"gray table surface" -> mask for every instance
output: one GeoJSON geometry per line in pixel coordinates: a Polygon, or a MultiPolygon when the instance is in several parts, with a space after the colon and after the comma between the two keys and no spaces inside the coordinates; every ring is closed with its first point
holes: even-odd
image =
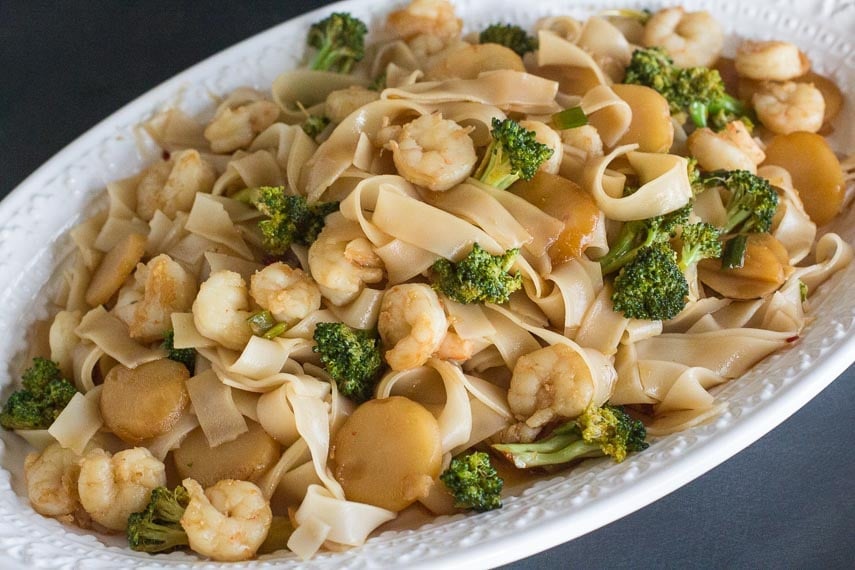
{"type": "MultiPolygon", "coordinates": [[[[855,370],[854,366],[795,415],[732,459],[648,507],[585,536],[507,566],[514,569],[579,567],[594,568],[720,568],[855,568],[855,423],[851,407],[855,399],[855,370]]],[[[292,0],[244,2],[158,0],[126,1],[49,2],[26,0],[1,0],[0,5],[0,197],[6,194],[43,162],[103,118],[172,75],[238,41],[327,2],[292,0]]]]}

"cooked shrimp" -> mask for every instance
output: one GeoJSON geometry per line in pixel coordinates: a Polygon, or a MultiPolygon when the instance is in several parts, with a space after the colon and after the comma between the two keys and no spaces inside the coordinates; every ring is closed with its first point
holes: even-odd
{"type": "Polygon", "coordinates": [[[549,159],[542,163],[539,170],[554,174],[558,174],[563,156],[563,145],[561,135],[551,127],[541,121],[529,120],[522,120],[519,124],[524,128],[535,133],[535,137],[537,141],[551,148],[553,152],[549,159]]]}
{"type": "Polygon", "coordinates": [[[812,84],[806,83],[788,82],[784,83],[766,82],[761,87],[753,96],[752,101],[758,118],[765,127],[777,134],[787,134],[797,131],[816,132],[822,127],[825,110],[825,102],[821,91],[812,84]]]}
{"type": "Polygon", "coordinates": [[[77,488],[80,471],[79,463],[80,457],[74,452],[63,448],[57,443],[52,443],[40,453],[29,453],[25,460],[24,470],[28,497],[33,508],[41,514],[54,517],[62,517],[74,514],[81,507],[77,488]]]}
{"type": "Polygon", "coordinates": [[[309,247],[308,262],[311,274],[317,283],[324,297],[335,305],[343,305],[354,299],[362,289],[366,283],[375,283],[381,281],[384,273],[382,260],[374,253],[372,244],[366,238],[344,239],[328,225],[320,233],[317,240],[309,247]]]}
{"type": "Polygon", "coordinates": [[[462,338],[454,332],[448,331],[442,340],[435,354],[436,357],[445,360],[452,360],[460,362],[466,361],[472,357],[474,346],[472,341],[462,338]]]}
{"type": "Polygon", "coordinates": [[[437,295],[430,286],[423,284],[400,284],[389,289],[385,292],[381,305],[378,323],[378,331],[385,345],[390,348],[385,354],[386,361],[393,370],[405,370],[422,365],[437,351],[446,335],[448,323],[445,313],[437,295]]]}
{"type": "Polygon", "coordinates": [[[393,12],[387,17],[387,26],[398,35],[407,40],[423,35],[447,39],[455,38],[460,35],[462,28],[462,20],[456,17],[453,5],[446,0],[413,0],[407,7],[393,12]]]}
{"type": "Polygon", "coordinates": [[[192,307],[195,326],[202,335],[217,342],[223,346],[235,350],[242,350],[253,335],[247,319],[250,315],[248,294],[245,282],[239,274],[231,271],[223,270],[214,273],[202,284],[192,307]]]}
{"type": "Polygon", "coordinates": [[[747,170],[755,174],[757,165],[765,159],[765,154],[754,139],[750,135],[741,121],[734,121],[728,124],[723,131],[716,133],[707,128],[698,129],[689,136],[687,143],[690,154],[696,158],[701,167],[707,170],[723,169],[728,170],[747,170]]]}
{"type": "Polygon", "coordinates": [[[324,114],[333,123],[341,123],[345,118],[358,109],[367,104],[379,99],[380,95],[378,91],[370,90],[360,86],[351,86],[351,87],[330,92],[326,99],[324,107],[324,114]]]}
{"type": "Polygon", "coordinates": [[[196,291],[196,280],[178,263],[165,254],[161,254],[152,259],[146,264],[139,264],[135,273],[133,282],[123,288],[120,292],[114,313],[129,326],[130,337],[145,342],[154,342],[160,340],[165,332],[172,328],[171,315],[175,312],[186,312],[191,308],[196,291]]]}
{"type": "Polygon", "coordinates": [[[147,169],[137,187],[137,213],[145,220],[150,221],[158,209],[172,219],[178,211],[190,211],[197,192],[210,193],[216,178],[216,171],[212,165],[202,158],[198,151],[191,149],[174,154],[170,160],[158,163],[147,169]]]}
{"type": "Polygon", "coordinates": [[[443,119],[440,113],[424,115],[403,126],[396,139],[390,141],[387,145],[393,152],[393,159],[399,174],[412,183],[436,191],[445,191],[464,181],[471,173],[477,160],[474,144],[469,135],[471,128],[464,128],[453,121],[443,119]]]}
{"type": "Polygon", "coordinates": [[[535,351],[519,358],[514,368],[509,388],[508,399],[511,410],[519,420],[524,421],[530,427],[540,427],[553,420],[575,418],[595,399],[595,388],[593,379],[587,365],[581,356],[569,347],[562,344],[556,344],[535,351]]]}
{"type": "Polygon", "coordinates": [[[724,41],[724,36],[720,25],[707,11],[686,12],[680,7],[662,9],[655,13],[644,26],[643,43],[646,47],[658,46],[665,49],[678,67],[711,66],[719,57],[724,41]]]}
{"type": "Polygon", "coordinates": [[[250,283],[250,293],[254,300],[263,308],[269,310],[277,321],[292,324],[302,319],[320,307],[321,301],[321,295],[317,286],[311,278],[300,269],[292,268],[280,261],[267,266],[260,271],[252,275],[250,283]]]}
{"type": "Polygon", "coordinates": [[[583,125],[585,126],[562,130],[559,135],[564,145],[563,150],[586,160],[596,157],[603,156],[603,143],[597,129],[591,125],[583,125]]]}
{"type": "Polygon", "coordinates": [[[272,512],[269,504],[258,487],[251,482],[228,479],[222,480],[205,490],[194,480],[187,477],[182,483],[191,498],[180,522],[187,534],[190,548],[195,552],[219,561],[242,561],[252,557],[266,538],[272,521],[272,512]]]}
{"type": "Polygon", "coordinates": [[[734,62],[737,73],[741,76],[756,80],[765,80],[786,81],[804,75],[810,68],[810,62],[805,54],[798,49],[794,44],[782,41],[745,41],[739,46],[734,62]]]}
{"type": "Polygon", "coordinates": [[[249,145],[255,136],[274,123],[279,116],[279,109],[277,105],[269,101],[255,101],[235,108],[224,108],[205,129],[204,136],[210,143],[211,149],[217,153],[229,153],[249,145]]]}
{"type": "Polygon", "coordinates": [[[143,510],[149,501],[151,491],[155,488],[166,484],[165,466],[145,448],[139,447],[122,451],[113,456],[108,452],[101,449],[93,449],[80,461],[80,473],[78,481],[78,492],[82,506],[87,511],[94,521],[109,529],[116,530],[125,530],[129,514],[143,510]]]}

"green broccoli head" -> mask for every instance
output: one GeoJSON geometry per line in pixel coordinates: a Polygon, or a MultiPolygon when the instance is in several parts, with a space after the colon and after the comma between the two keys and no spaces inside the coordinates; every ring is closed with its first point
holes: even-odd
{"type": "Polygon", "coordinates": [[[174,330],[170,329],[164,334],[162,346],[167,352],[167,358],[183,364],[187,368],[192,376],[194,372],[196,356],[196,350],[192,348],[178,349],[174,347],[174,330]]]}
{"type": "Polygon", "coordinates": [[[722,247],[719,229],[714,225],[704,222],[699,222],[693,224],[683,225],[681,235],[682,247],[678,264],[682,271],[704,259],[722,257],[722,247]]]}
{"type": "Polygon", "coordinates": [[[165,487],[156,487],[151,493],[149,502],[144,511],[133,513],[128,517],[127,536],[131,550],[153,553],[164,552],[188,546],[188,536],[179,522],[190,500],[189,494],[183,486],[178,486],[172,491],[165,487]]]}
{"type": "Polygon", "coordinates": [[[354,63],[360,61],[364,56],[364,45],[368,27],[360,20],[347,13],[338,12],[332,14],[326,18],[313,24],[310,28],[307,38],[307,44],[319,50],[308,66],[314,70],[322,70],[349,73],[354,63]]]}
{"type": "Polygon", "coordinates": [[[499,189],[506,189],[519,179],[531,180],[542,163],[549,159],[553,153],[552,149],[536,140],[535,133],[524,128],[517,122],[511,119],[500,120],[494,117],[492,121],[491,142],[475,173],[475,177],[485,183],[499,189]]]}
{"type": "Polygon", "coordinates": [[[286,195],[284,186],[262,187],[251,198],[256,208],[267,217],[258,224],[261,231],[265,250],[272,255],[282,255],[287,251],[291,243],[309,245],[314,242],[324,225],[325,217],[338,209],[338,202],[308,204],[305,197],[286,195]]]}
{"type": "Polygon", "coordinates": [[[64,379],[57,363],[41,357],[35,357],[30,367],[23,372],[22,377],[22,384],[24,389],[38,395],[54,381],[64,379]]]}
{"type": "Polygon", "coordinates": [[[644,425],[627,414],[622,407],[607,405],[600,407],[591,405],[577,418],[558,427],[546,438],[532,443],[496,444],[491,446],[520,468],[527,468],[566,464],[572,461],[587,458],[609,456],[616,462],[622,462],[630,452],[642,451],[648,447],[644,425]]]}
{"type": "Polygon", "coordinates": [[[77,392],[75,386],[63,378],[57,364],[47,359],[35,357],[32,366],[22,374],[23,388],[13,393],[5,404],[0,415],[0,426],[9,429],[46,429],[53,423],[77,392]]]}
{"type": "Polygon", "coordinates": [[[706,187],[717,187],[722,186],[730,193],[725,205],[727,213],[727,221],[723,229],[723,233],[739,232],[744,233],[757,233],[768,232],[771,228],[773,219],[777,210],[779,199],[778,194],[766,179],[745,170],[737,170],[729,171],[719,170],[703,175],[703,180],[706,187]]]}
{"type": "Polygon", "coordinates": [[[656,243],[641,249],[633,260],[622,268],[615,280],[612,298],[614,309],[629,318],[652,320],[668,320],[680,313],[685,306],[688,293],[688,283],[676,260],[676,253],[666,243],[656,243]]]}
{"type": "Polygon", "coordinates": [[[321,115],[308,115],[301,125],[302,130],[310,137],[314,139],[330,124],[330,120],[328,117],[321,115]]]}
{"type": "Polygon", "coordinates": [[[673,86],[673,80],[672,75],[674,67],[673,61],[662,47],[651,47],[644,49],[637,49],[633,52],[630,62],[625,71],[624,83],[642,85],[652,88],[664,96],[671,103],[670,97],[673,86]]]}
{"type": "Polygon", "coordinates": [[[491,462],[488,454],[483,452],[474,452],[453,458],[448,468],[440,475],[440,479],[454,498],[456,508],[474,509],[479,512],[484,512],[502,507],[501,496],[503,482],[491,462]]]}
{"type": "Polygon", "coordinates": [[[356,330],[342,323],[318,323],[315,328],[314,337],[316,344],[313,350],[320,355],[321,361],[327,371],[335,381],[339,392],[357,402],[362,402],[371,398],[383,363],[377,337],[368,331],[356,330]]]}
{"type": "Polygon", "coordinates": [[[490,43],[498,44],[508,48],[522,56],[529,52],[536,50],[538,46],[537,40],[533,37],[528,35],[525,30],[518,26],[509,24],[492,24],[485,29],[480,33],[479,40],[481,44],[490,43]]]}
{"type": "Polygon", "coordinates": [[[613,273],[633,261],[641,250],[654,244],[666,242],[675,235],[677,228],[687,223],[692,209],[692,202],[672,212],[642,220],[632,220],[625,223],[622,227],[617,237],[606,255],[599,259],[603,274],[613,273]]]}
{"type": "Polygon", "coordinates": [[[606,405],[599,407],[591,405],[575,420],[584,442],[598,445],[603,454],[611,457],[617,462],[621,462],[625,459],[628,452],[642,451],[648,447],[646,440],[646,430],[642,422],[634,419],[626,413],[622,407],[606,405]]]}
{"type": "Polygon", "coordinates": [[[433,264],[433,287],[455,301],[465,304],[484,302],[500,304],[507,302],[511,294],[522,286],[522,278],[518,271],[513,274],[509,273],[519,252],[514,248],[501,255],[492,255],[475,242],[471,252],[459,262],[454,263],[442,258],[433,264]]]}
{"type": "Polygon", "coordinates": [[[672,114],[687,113],[697,127],[711,127],[716,130],[722,129],[728,122],[738,119],[745,119],[748,125],[754,124],[748,117],[748,108],[741,102],[726,93],[724,82],[717,70],[705,67],[678,68],[662,47],[652,47],[635,50],[626,69],[624,82],[648,86],[661,94],[668,101],[672,114]]]}

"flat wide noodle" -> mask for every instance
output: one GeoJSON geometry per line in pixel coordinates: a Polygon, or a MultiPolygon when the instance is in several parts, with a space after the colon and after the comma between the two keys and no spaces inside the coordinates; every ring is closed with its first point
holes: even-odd
{"type": "Polygon", "coordinates": [[[72,378],[74,374],[73,361],[74,350],[79,343],[79,339],[74,332],[81,320],[81,311],[60,311],[55,316],[49,330],[48,339],[50,350],[50,359],[57,363],[65,378],[72,378]]]}
{"type": "Polygon", "coordinates": [[[98,306],[87,313],[82,319],[79,325],[74,332],[78,337],[91,341],[106,353],[128,368],[135,368],[142,364],[163,358],[167,355],[162,347],[152,349],[144,346],[131,339],[129,333],[127,325],[116,317],[105,310],[103,306],[98,306]]]}
{"type": "Polygon", "coordinates": [[[380,525],[396,517],[396,513],[375,506],[343,500],[334,496],[321,486],[314,485],[309,488],[302,504],[295,514],[295,519],[299,525],[304,523],[307,518],[317,518],[326,524],[329,528],[326,538],[330,541],[349,546],[357,546],[363,544],[371,532],[380,525]]]}
{"type": "Polygon", "coordinates": [[[543,29],[538,32],[539,48],[537,52],[537,63],[539,67],[554,66],[561,66],[576,67],[589,70],[596,78],[597,82],[603,85],[608,85],[609,81],[599,66],[588,52],[550,30],[543,29]]]}
{"type": "Polygon", "coordinates": [[[404,99],[423,104],[436,104],[463,101],[480,103],[497,107],[505,111],[514,111],[530,114],[547,114],[559,110],[554,100],[558,89],[556,82],[523,72],[505,69],[480,73],[477,79],[451,79],[446,81],[417,83],[407,87],[383,90],[381,97],[388,100],[404,99]]]}
{"type": "Polygon", "coordinates": [[[190,232],[234,251],[243,257],[252,260],[253,254],[230,218],[225,208],[221,203],[209,196],[199,193],[196,197],[185,228],[190,232]]]}
{"type": "Polygon", "coordinates": [[[221,383],[214,371],[208,370],[189,379],[186,384],[196,416],[210,446],[214,447],[233,440],[249,430],[243,416],[237,408],[231,395],[231,388],[221,383]]]}
{"type": "Polygon", "coordinates": [[[344,499],[344,491],[327,466],[330,441],[330,424],[329,420],[330,404],[315,396],[305,396],[288,392],[288,400],[294,412],[298,432],[308,445],[316,472],[326,488],[335,498],[344,499]]]}
{"type": "Polygon", "coordinates": [[[100,401],[101,385],[89,391],[86,395],[80,393],[75,394],[60,414],[47,430],[50,434],[63,448],[70,449],[79,455],[82,455],[87,445],[104,423],[100,413],[100,401]]]}
{"type": "Polygon", "coordinates": [[[675,362],[689,366],[699,366],[710,370],[726,378],[734,378],[742,375],[752,366],[770,354],[786,346],[790,334],[758,329],[742,328],[692,334],[678,334],[668,333],[642,341],[636,344],[639,360],[659,360],[675,362]]]}
{"type": "Polygon", "coordinates": [[[633,152],[637,145],[625,145],[616,148],[609,154],[592,162],[585,170],[586,186],[594,198],[598,206],[608,218],[620,221],[638,220],[669,213],[686,205],[693,196],[687,173],[687,159],[681,156],[657,153],[633,152]],[[642,185],[637,191],[628,196],[622,196],[623,186],[617,187],[605,178],[606,168],[615,158],[625,154],[638,175],[642,185]]]}

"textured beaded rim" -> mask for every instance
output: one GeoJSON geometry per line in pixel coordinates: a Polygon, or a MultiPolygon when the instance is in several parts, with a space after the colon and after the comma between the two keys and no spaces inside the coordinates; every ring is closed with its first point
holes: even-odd
{"type": "MultiPolygon", "coordinates": [[[[645,506],[718,465],[768,432],[816,395],[855,360],[855,296],[845,293],[845,286],[855,278],[854,265],[825,285],[811,301],[816,320],[797,344],[763,361],[743,378],[725,385],[717,394],[730,407],[712,423],[655,440],[648,450],[621,464],[592,460],[568,474],[537,482],[518,495],[508,498],[503,509],[478,515],[442,517],[418,529],[383,533],[359,548],[341,553],[322,553],[304,564],[285,552],[229,567],[234,568],[280,568],[298,564],[307,568],[412,567],[425,565],[446,567],[491,566],[528,556],[586,533],[645,506]]],[[[175,105],[194,113],[210,107],[209,92],[222,94],[244,84],[266,90],[279,72],[295,67],[303,53],[304,30],[321,16],[336,10],[348,10],[377,26],[388,11],[403,2],[352,0],[309,13],[257,35],[193,67],[137,99],[80,137],[28,178],[0,204],[0,360],[8,364],[21,356],[25,340],[12,332],[46,314],[44,305],[33,311],[32,303],[69,247],[62,237],[109,180],[129,175],[157,156],[156,149],[141,137],[136,126],[165,106],[175,105]]],[[[38,515],[30,507],[23,491],[22,467],[27,448],[21,439],[3,432],[0,450],[0,565],[5,568],[188,568],[221,567],[181,552],[153,557],[127,550],[121,538],[92,535],[38,515]]],[[[719,0],[682,3],[689,8],[708,8],[729,33],[725,49],[732,52],[739,37],[790,39],[807,52],[820,72],[832,76],[845,93],[849,110],[855,101],[855,50],[849,36],[855,27],[855,2],[826,0],[820,2],[719,0]]],[[[606,7],[642,5],[638,2],[582,2],[559,6],[545,0],[532,3],[454,1],[469,31],[493,22],[493,14],[502,13],[505,20],[530,26],[536,18],[563,13],[584,17],[606,7]]],[[[840,151],[855,151],[855,118],[850,114],[837,129],[831,143],[840,151]]],[[[855,214],[851,211],[832,228],[850,242],[855,241],[855,214]]],[[[0,385],[9,387],[9,365],[0,370],[0,385]]]]}

